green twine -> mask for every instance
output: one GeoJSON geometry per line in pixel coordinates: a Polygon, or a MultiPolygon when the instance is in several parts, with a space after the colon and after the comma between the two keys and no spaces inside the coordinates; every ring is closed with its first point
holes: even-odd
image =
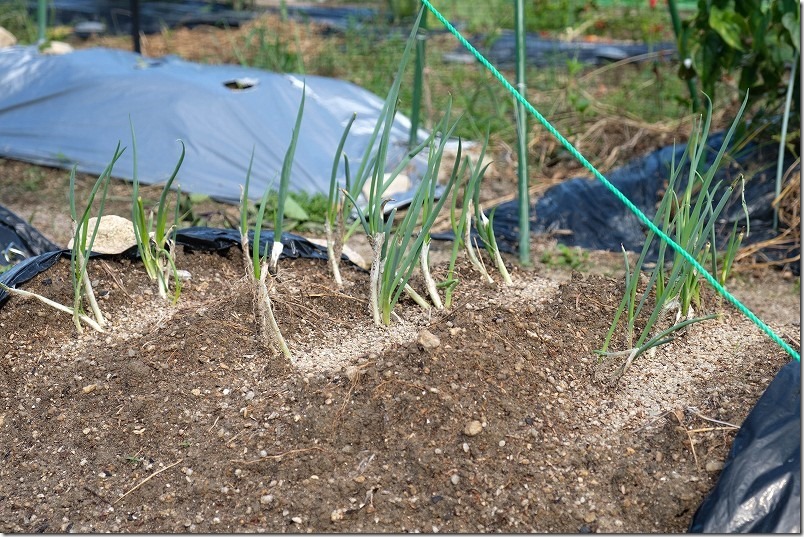
{"type": "Polygon", "coordinates": [[[505,89],[515,97],[545,128],[558,141],[587,169],[599,180],[631,211],[636,215],[639,220],[677,252],[698,271],[717,292],[724,297],[774,341],[796,360],[800,362],[800,355],[788,344],[779,337],[776,333],[722,286],[699,262],[660,229],[621,192],[612,184],[565,138],[534,108],[524,96],[520,94],[490,62],[466,40],[454,26],[427,0],[421,0],[423,4],[456,38],[501,83],[505,89]]]}

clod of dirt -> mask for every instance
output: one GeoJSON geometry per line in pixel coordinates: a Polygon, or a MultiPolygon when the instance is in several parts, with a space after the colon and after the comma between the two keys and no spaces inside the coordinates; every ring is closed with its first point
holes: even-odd
{"type": "Polygon", "coordinates": [[[464,434],[467,436],[472,437],[476,436],[482,432],[483,428],[482,423],[477,420],[473,420],[466,425],[464,429],[464,434]]]}

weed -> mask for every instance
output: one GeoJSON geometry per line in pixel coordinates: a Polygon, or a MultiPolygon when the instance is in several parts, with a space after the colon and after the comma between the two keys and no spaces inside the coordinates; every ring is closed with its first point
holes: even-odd
{"type": "Polygon", "coordinates": [[[553,250],[545,251],[542,255],[541,262],[552,268],[564,267],[572,270],[583,271],[590,269],[589,253],[581,248],[575,247],[569,247],[558,242],[553,250]]]}
{"type": "Polygon", "coordinates": [[[38,167],[27,167],[23,174],[22,186],[25,191],[32,192],[38,191],[42,188],[42,184],[45,177],[43,170],[38,167]]]}
{"type": "Polygon", "coordinates": [[[37,21],[28,10],[28,3],[23,0],[11,0],[0,3],[0,27],[3,27],[16,37],[20,43],[25,44],[35,43],[38,38],[38,28],[37,21]]]}

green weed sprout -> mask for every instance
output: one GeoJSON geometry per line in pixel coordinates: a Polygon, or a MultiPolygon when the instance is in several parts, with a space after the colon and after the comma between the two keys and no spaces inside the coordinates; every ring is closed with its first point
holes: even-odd
{"type": "MultiPolygon", "coordinates": [[[[681,330],[692,324],[716,318],[717,314],[695,317],[692,305],[700,308],[700,291],[702,279],[688,262],[679,254],[675,253],[669,275],[665,267],[667,244],[663,242],[659,244],[656,264],[641,295],[638,294],[639,276],[656,234],[649,231],[641,253],[632,272],[625,249],[625,293],[601,348],[596,353],[603,356],[627,356],[626,361],[615,372],[615,379],[623,374],[638,356],[650,349],[672,341],[681,330]],[[628,349],[616,352],[607,351],[613,335],[623,314],[625,314],[625,331],[628,349]],[[652,292],[655,298],[653,308],[642,330],[636,330],[636,323],[652,292]],[[657,326],[672,309],[677,309],[676,322],[666,329],[656,329],[657,326]]],[[[707,149],[706,143],[711,119],[711,101],[703,126],[699,123],[693,131],[694,135],[684,152],[678,167],[673,161],[668,187],[658,207],[653,222],[702,264],[711,259],[711,271],[725,280],[731,269],[741,237],[732,235],[722,256],[723,268],[718,272],[718,256],[715,239],[715,223],[733,192],[733,187],[727,187],[717,203],[713,196],[722,183],[711,184],[747,103],[746,99],[724,139],[723,143],[712,164],[703,174],[699,170],[704,167],[701,159],[707,149]],[[686,158],[690,158],[690,171],[686,187],[679,197],[677,190],[679,173],[686,158]],[[698,195],[693,203],[693,193],[697,191],[698,195]]]]}
{"type": "Polygon", "coordinates": [[[82,322],[99,332],[104,332],[104,328],[107,324],[98,305],[87,271],[87,266],[101,220],[112,169],[123,152],[118,142],[113,158],[99,177],[92,188],[85,208],[79,217],[76,209],[75,190],[75,167],[71,169],[69,192],[70,207],[74,233],[73,237],[70,262],[73,293],[73,306],[69,307],[38,294],[20,289],[12,288],[0,283],[0,287],[10,293],[25,298],[34,298],[58,310],[71,315],[78,333],[83,333],[82,322]],[[98,215],[91,233],[89,229],[90,214],[95,198],[102,187],[98,215]],[[92,312],[92,317],[84,313],[84,299],[88,303],[92,312]]]}
{"type": "MultiPolygon", "coordinates": [[[[283,228],[285,210],[285,206],[288,196],[291,173],[305,103],[306,85],[303,89],[301,100],[294,127],[292,133],[290,144],[285,154],[281,172],[276,211],[274,217],[274,239],[271,251],[268,267],[272,274],[276,274],[278,261],[284,247],[281,241],[283,228]]],[[[267,195],[262,198],[267,201],[267,195]]],[[[264,207],[262,210],[264,215],[264,207]]]]}
{"type": "Polygon", "coordinates": [[[178,192],[172,225],[168,226],[168,209],[167,196],[183,162],[185,155],[185,145],[180,139],[181,153],[178,161],[171,175],[163,187],[156,210],[156,216],[152,209],[147,217],[143,200],[139,193],[139,183],[137,169],[137,147],[133,125],[131,129],[133,157],[133,187],[132,222],[139,254],[149,278],[157,283],[159,296],[164,299],[168,299],[170,292],[170,280],[173,279],[173,291],[171,299],[174,304],[178,299],[181,291],[181,281],[175,261],[174,237],[179,217],[179,200],[182,193],[178,192]]]}
{"type": "Polygon", "coordinates": [[[348,158],[342,152],[350,129],[356,118],[356,114],[353,114],[347,124],[338,145],[333,163],[328,195],[328,202],[324,225],[327,244],[328,259],[331,272],[338,288],[342,288],[343,282],[339,267],[343,246],[344,224],[343,194],[338,187],[337,176],[338,167],[343,154],[344,158],[344,165],[346,177],[346,186],[348,190],[350,181],[348,158]]]}
{"type": "MultiPolygon", "coordinates": [[[[275,342],[285,357],[291,359],[291,353],[276,321],[266,281],[269,274],[268,264],[264,257],[260,257],[260,236],[270,189],[266,189],[260,203],[253,232],[251,254],[250,253],[248,233],[248,193],[254,154],[252,150],[244,186],[241,191],[240,206],[240,224],[239,228],[245,273],[252,285],[254,295],[253,300],[253,306],[257,327],[258,337],[266,347],[270,347],[271,341],[275,342]]],[[[294,139],[291,144],[296,144],[294,139]]]]}

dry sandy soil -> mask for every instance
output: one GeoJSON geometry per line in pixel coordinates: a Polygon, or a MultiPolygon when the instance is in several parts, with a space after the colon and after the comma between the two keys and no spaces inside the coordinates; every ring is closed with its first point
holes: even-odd
{"type": "MultiPolygon", "coordinates": [[[[178,248],[178,265],[192,274],[176,307],[162,303],[139,262],[112,256],[92,263],[89,270],[110,326],[106,333],[76,334],[71,319],[37,302],[11,297],[0,310],[0,446],[0,519],[2,532],[469,531],[630,532],[683,532],[717,476],[739,425],[788,356],[753,325],[709,294],[703,309],[722,312],[722,319],[696,325],[674,342],[644,356],[615,384],[606,380],[620,359],[599,360],[596,356],[622,292],[618,255],[593,252],[593,268],[581,273],[547,268],[537,260],[548,245],[543,239],[533,241],[534,269],[519,269],[509,258],[515,285],[484,285],[468,263],[461,261],[455,305],[446,312],[426,312],[406,300],[397,307],[401,319],[388,328],[374,328],[367,307],[367,273],[347,267],[344,291],[337,291],[323,260],[283,260],[272,292],[278,319],[294,357],[289,361],[256,341],[250,290],[243,282],[239,248],[216,254],[178,248]]],[[[66,243],[65,227],[54,215],[66,215],[65,173],[1,160],[0,199],[25,218],[51,223],[39,227],[55,242],[66,243]],[[32,170],[44,174],[43,190],[25,190],[21,179],[32,170]]],[[[765,269],[739,272],[729,288],[793,345],[800,345],[800,304],[795,283],[782,272],[765,269]]],[[[69,277],[65,259],[23,287],[69,304],[69,277]]],[[[126,184],[113,188],[110,212],[127,216],[126,184]]],[[[79,177],[80,189],[87,189],[93,178],[79,177]]],[[[445,264],[436,262],[436,276],[443,276],[445,264]]]]}
{"type": "MultiPolygon", "coordinates": [[[[374,328],[367,306],[368,274],[353,267],[345,269],[346,288],[337,290],[322,260],[283,259],[272,293],[278,319],[293,356],[290,361],[256,341],[250,289],[243,282],[239,248],[214,254],[178,247],[178,266],[192,274],[175,307],[161,302],[140,263],[116,256],[98,259],[88,268],[110,326],[105,333],[76,334],[71,319],[37,302],[11,297],[0,309],[0,532],[458,532],[678,532],[686,530],[698,505],[714,485],[738,427],[788,356],[748,321],[708,293],[702,310],[723,313],[720,319],[695,325],[673,342],[639,358],[617,383],[607,379],[621,359],[601,360],[592,352],[601,345],[623,291],[620,255],[594,251],[583,273],[551,268],[539,261],[552,242],[541,237],[532,242],[534,267],[522,270],[509,258],[514,285],[486,285],[462,258],[455,304],[447,312],[425,311],[403,299],[391,328],[374,328]]],[[[0,201],[60,245],[68,240],[67,173],[0,160],[0,201]]],[[[796,348],[800,348],[800,289],[789,273],[744,264],[728,285],[731,291],[796,348]]],[[[23,288],[69,303],[70,281],[65,260],[25,284],[23,288]]],[[[483,199],[514,194],[513,172],[500,169],[483,199]]],[[[107,212],[128,216],[130,187],[119,182],[112,190],[107,212]]],[[[234,208],[209,206],[211,221],[234,208]]],[[[94,178],[81,177],[78,191],[85,193],[94,178]]],[[[624,336],[618,331],[613,347],[623,349],[624,336]]],[[[445,264],[435,262],[436,277],[444,277],[445,264]]]]}

